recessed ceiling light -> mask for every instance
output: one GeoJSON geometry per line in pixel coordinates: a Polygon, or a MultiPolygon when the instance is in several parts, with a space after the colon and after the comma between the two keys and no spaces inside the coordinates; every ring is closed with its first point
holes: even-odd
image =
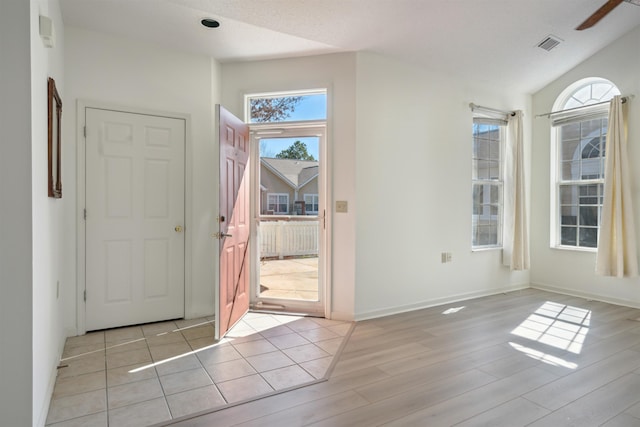
{"type": "Polygon", "coordinates": [[[220,23],[216,20],[209,18],[205,18],[201,20],[201,24],[206,27],[209,28],[218,28],[220,25],[220,23]]]}

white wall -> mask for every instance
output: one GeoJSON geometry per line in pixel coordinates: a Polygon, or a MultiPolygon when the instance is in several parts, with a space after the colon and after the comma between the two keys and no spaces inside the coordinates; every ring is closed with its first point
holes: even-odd
{"type": "Polygon", "coordinates": [[[509,94],[476,84],[470,84],[373,54],[358,53],[357,68],[356,217],[356,318],[366,318],[528,286],[529,272],[512,273],[501,265],[501,250],[471,252],[471,147],[472,115],[468,106],[469,102],[500,109],[522,109],[525,113],[525,148],[530,152],[530,97],[523,94],[509,94]],[[441,264],[441,252],[452,252],[452,263],[441,264]]]}
{"type": "Polygon", "coordinates": [[[349,213],[333,213],[331,217],[332,241],[332,314],[333,318],[353,319],[354,311],[355,255],[355,114],[355,54],[339,54],[290,59],[222,64],[222,103],[231,112],[240,118],[244,117],[244,95],[250,93],[268,92],[322,88],[328,88],[328,112],[329,116],[327,136],[331,169],[329,173],[332,187],[329,189],[328,206],[333,206],[334,200],[344,200],[349,202],[349,213]]]}
{"type": "Polygon", "coordinates": [[[3,425],[44,425],[64,339],[61,317],[61,306],[56,294],[56,282],[64,279],[61,272],[65,257],[62,251],[64,238],[63,217],[66,200],[54,200],[47,197],[47,77],[54,77],[61,91],[64,86],[62,61],[63,53],[63,27],[57,0],[32,0],[28,2],[20,1],[2,2],[0,17],[1,74],[0,85],[0,126],[2,133],[0,164],[0,232],[2,243],[0,250],[0,270],[3,295],[0,299],[0,319],[3,325],[0,342],[0,410],[3,425]],[[50,16],[59,38],[55,49],[44,49],[39,34],[39,14],[50,16]]]}
{"type": "Polygon", "coordinates": [[[0,113],[0,214],[0,286],[2,293],[0,300],[0,410],[3,425],[28,426],[32,424],[32,352],[32,229],[31,172],[32,168],[31,115],[30,3],[19,0],[0,1],[0,113]]]}
{"type": "MultiPolygon", "coordinates": [[[[501,265],[500,251],[471,252],[471,113],[467,105],[472,102],[497,108],[525,110],[527,117],[525,135],[530,135],[530,96],[503,93],[498,89],[464,86],[458,81],[384,57],[365,53],[357,53],[279,60],[226,64],[222,65],[223,103],[233,112],[242,118],[243,94],[329,86],[331,96],[329,121],[333,187],[330,201],[345,200],[349,202],[349,213],[343,214],[333,213],[332,247],[333,253],[333,316],[359,319],[412,309],[467,297],[482,295],[528,286],[529,272],[512,273],[501,265]],[[440,264],[441,251],[453,252],[453,264],[440,264]]],[[[525,144],[529,153],[531,144],[528,137],[525,144]]]]}
{"type": "MultiPolygon", "coordinates": [[[[550,248],[550,197],[552,185],[550,181],[550,124],[547,118],[539,118],[534,120],[533,133],[533,182],[532,195],[533,199],[532,244],[532,270],[531,281],[534,286],[547,288],[567,293],[633,306],[640,307],[640,279],[614,279],[595,276],[595,252],[584,252],[554,249],[550,248]]],[[[573,82],[588,77],[603,77],[615,83],[624,95],[636,95],[628,105],[628,152],[632,174],[631,178],[636,224],[637,242],[640,246],[640,216],[640,151],[640,39],[640,27],[613,43],[538,92],[533,97],[533,108],[535,115],[551,111],[553,104],[560,93],[573,82]]]]}
{"type": "MultiPolygon", "coordinates": [[[[65,88],[66,112],[64,124],[73,146],[66,149],[69,163],[65,165],[68,178],[64,184],[69,190],[75,188],[75,161],[76,109],[77,100],[92,100],[119,106],[190,115],[190,133],[191,155],[187,160],[192,165],[187,170],[187,181],[192,183],[191,203],[187,210],[192,209],[186,227],[191,239],[191,265],[186,265],[187,284],[186,317],[194,317],[213,314],[214,250],[211,235],[217,228],[215,221],[217,205],[217,168],[217,150],[214,146],[213,133],[213,106],[219,94],[218,63],[208,57],[168,50],[154,45],[80,29],[67,27],[65,31],[65,88]]],[[[65,324],[75,327],[76,294],[75,281],[71,281],[65,291],[66,316],[65,324]]],[[[65,231],[74,235],[67,243],[66,253],[75,253],[75,215],[71,215],[65,231]]],[[[76,196],[69,191],[68,195],[75,205],[76,196]]],[[[74,264],[68,273],[76,275],[74,264]]]]}
{"type": "MultiPolygon", "coordinates": [[[[64,30],[58,0],[31,0],[31,49],[32,107],[31,111],[32,127],[32,162],[33,276],[33,425],[44,425],[57,372],[56,368],[63,350],[65,335],[62,320],[62,302],[57,295],[57,281],[61,285],[72,282],[69,277],[64,275],[64,269],[75,257],[66,255],[64,248],[68,236],[64,229],[66,214],[73,212],[70,195],[74,193],[74,188],[66,184],[69,172],[62,170],[63,199],[49,198],[47,193],[48,171],[48,126],[47,81],[49,76],[55,79],[58,91],[63,99],[63,117],[67,107],[64,95],[65,84],[63,64],[64,44],[64,30]],[[56,39],[54,48],[45,48],[39,35],[39,15],[45,15],[52,19],[56,39]]],[[[62,133],[63,146],[61,152],[66,165],[69,152],[66,133],[62,133]]]]}

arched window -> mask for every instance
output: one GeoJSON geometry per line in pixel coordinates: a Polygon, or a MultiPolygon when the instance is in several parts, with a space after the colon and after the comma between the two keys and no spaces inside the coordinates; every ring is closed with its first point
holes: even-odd
{"type": "Polygon", "coordinates": [[[616,95],[620,94],[618,88],[611,82],[604,79],[594,78],[590,78],[576,82],[580,85],[574,89],[574,85],[570,86],[571,92],[565,98],[562,110],[564,110],[591,105],[612,99],[616,95]]]}
{"type": "Polygon", "coordinates": [[[617,87],[610,81],[600,78],[589,78],[577,82],[565,89],[554,104],[554,111],[560,112],[552,114],[552,126],[554,127],[556,168],[555,172],[556,191],[552,205],[556,213],[556,225],[552,240],[558,247],[589,248],[596,248],[603,196],[604,171],[609,100],[620,93],[617,87]]]}

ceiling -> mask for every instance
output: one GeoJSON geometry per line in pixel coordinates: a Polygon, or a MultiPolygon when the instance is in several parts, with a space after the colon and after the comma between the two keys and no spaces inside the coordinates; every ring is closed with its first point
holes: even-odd
{"type": "Polygon", "coordinates": [[[325,53],[367,51],[389,56],[439,72],[488,86],[526,93],[535,92],[627,32],[640,25],[640,6],[624,2],[590,30],[579,31],[573,30],[607,0],[212,0],[60,0],[65,25],[83,28],[147,41],[173,49],[208,55],[222,62],[302,56],[325,53]],[[564,41],[549,53],[536,46],[550,34],[564,41]],[[206,29],[198,23],[205,16],[220,21],[220,28],[206,29]]]}

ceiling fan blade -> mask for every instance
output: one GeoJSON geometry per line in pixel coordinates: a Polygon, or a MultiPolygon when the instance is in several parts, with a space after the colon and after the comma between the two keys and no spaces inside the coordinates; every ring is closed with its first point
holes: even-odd
{"type": "Polygon", "coordinates": [[[581,24],[575,30],[582,30],[587,29],[593,26],[597,23],[609,13],[616,7],[625,0],[609,0],[581,24]]]}

